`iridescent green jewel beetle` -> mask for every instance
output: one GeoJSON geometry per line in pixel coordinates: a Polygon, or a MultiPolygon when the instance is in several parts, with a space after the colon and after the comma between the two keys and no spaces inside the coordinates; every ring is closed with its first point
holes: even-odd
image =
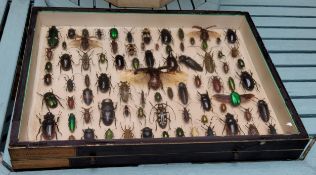
{"type": "Polygon", "coordinates": [[[68,116],[68,126],[71,133],[73,133],[75,131],[76,127],[76,119],[74,114],[72,113],[71,112],[68,116]]]}
{"type": "Polygon", "coordinates": [[[240,95],[236,92],[233,91],[230,95],[230,99],[231,103],[233,106],[237,106],[240,105],[241,101],[240,95]]]}
{"type": "Polygon", "coordinates": [[[118,37],[118,32],[117,28],[111,28],[109,32],[110,32],[110,35],[111,39],[116,40],[118,37]]]}

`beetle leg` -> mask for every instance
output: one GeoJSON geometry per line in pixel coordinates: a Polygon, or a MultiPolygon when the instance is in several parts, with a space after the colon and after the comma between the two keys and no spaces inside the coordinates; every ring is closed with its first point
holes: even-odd
{"type": "MultiPolygon", "coordinates": [[[[61,133],[57,124],[58,123],[55,123],[57,130],[60,134],[61,135],[63,134],[61,133]]],[[[57,138],[57,133],[56,135],[56,140],[57,138]]]]}
{"type": "Polygon", "coordinates": [[[239,129],[238,133],[240,134],[240,130],[243,134],[244,136],[245,134],[242,130],[240,126],[238,124],[238,129],[239,129]]]}
{"type": "MultiPolygon", "coordinates": [[[[60,106],[64,108],[59,99],[57,99],[57,100],[60,105],[60,106]]],[[[56,96],[59,98],[57,95],[56,96]]]]}
{"type": "Polygon", "coordinates": [[[114,116],[115,128],[117,128],[116,123],[116,117],[114,116]]]}
{"type": "Polygon", "coordinates": [[[157,120],[156,122],[156,132],[157,130],[157,120]]]}
{"type": "Polygon", "coordinates": [[[222,136],[226,128],[226,124],[225,123],[222,133],[222,136]]]}
{"type": "Polygon", "coordinates": [[[105,60],[106,64],[106,71],[108,68],[108,60],[107,59],[105,60]]]}
{"type": "Polygon", "coordinates": [[[171,129],[170,124],[171,123],[170,114],[169,115],[169,116],[167,120],[169,120],[169,131],[171,129]]]}
{"type": "Polygon", "coordinates": [[[37,138],[42,128],[42,127],[41,125],[36,136],[36,141],[37,139],[37,138]]]}

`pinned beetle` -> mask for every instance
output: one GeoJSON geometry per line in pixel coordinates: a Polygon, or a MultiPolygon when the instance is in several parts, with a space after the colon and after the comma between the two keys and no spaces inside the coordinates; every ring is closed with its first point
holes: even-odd
{"type": "Polygon", "coordinates": [[[93,96],[94,98],[93,93],[93,91],[87,87],[87,88],[84,89],[82,93],[82,98],[84,102],[86,105],[90,105],[93,101],[93,96]]]}
{"type": "Polygon", "coordinates": [[[201,78],[199,75],[195,75],[194,78],[194,84],[196,88],[200,88],[202,83],[201,78]]]}
{"type": "Polygon", "coordinates": [[[119,85],[118,83],[119,88],[119,92],[120,100],[121,100],[126,103],[127,103],[129,99],[131,96],[131,91],[129,83],[126,81],[122,82],[124,81],[120,81],[119,85]]]}
{"type": "Polygon", "coordinates": [[[74,77],[73,75],[71,79],[67,74],[64,78],[66,82],[66,91],[71,92],[74,90],[75,90],[74,77]]]}
{"type": "Polygon", "coordinates": [[[188,95],[189,97],[188,91],[186,86],[187,85],[182,82],[180,82],[178,86],[178,94],[179,98],[182,103],[182,104],[186,105],[188,102],[188,95]]]}
{"type": "Polygon", "coordinates": [[[146,66],[150,68],[152,68],[154,66],[155,62],[155,60],[153,54],[151,50],[146,50],[145,53],[145,59],[144,57],[146,65],[146,66]]]}
{"type": "Polygon", "coordinates": [[[96,139],[97,137],[95,134],[95,130],[90,128],[86,129],[83,129],[84,134],[82,138],[82,139],[90,141],[96,139]]]}
{"type": "Polygon", "coordinates": [[[238,38],[235,30],[234,32],[232,29],[228,29],[226,32],[226,34],[225,38],[227,39],[228,43],[233,44],[237,41],[238,41],[238,38]]]}
{"type": "Polygon", "coordinates": [[[169,121],[169,130],[170,128],[170,124],[171,120],[170,118],[170,114],[167,109],[168,108],[170,108],[173,112],[175,117],[175,115],[174,111],[171,106],[166,103],[159,103],[155,105],[152,105],[152,109],[150,111],[150,116],[153,109],[155,109],[154,115],[156,123],[156,131],[157,129],[157,124],[159,125],[161,129],[165,129],[169,121]]]}
{"type": "Polygon", "coordinates": [[[114,59],[116,60],[114,60],[115,68],[118,70],[123,70],[125,68],[126,64],[124,57],[124,55],[116,55],[114,59]]]}
{"type": "Polygon", "coordinates": [[[181,55],[179,58],[179,63],[183,64],[187,67],[193,69],[191,70],[199,71],[199,72],[203,71],[203,67],[190,57],[185,55],[181,55]]]}
{"type": "Polygon", "coordinates": [[[72,59],[72,55],[70,55],[66,53],[59,57],[60,59],[58,63],[58,66],[60,63],[60,73],[62,69],[64,71],[69,71],[71,69],[73,72],[72,67],[72,63],[74,63],[72,59]]]}
{"type": "Polygon", "coordinates": [[[257,103],[258,110],[259,116],[264,122],[268,122],[270,118],[270,113],[267,103],[263,100],[259,100],[257,103]]]}
{"type": "Polygon", "coordinates": [[[41,125],[38,132],[36,136],[36,140],[38,136],[41,132],[41,138],[44,138],[46,140],[51,140],[54,138],[56,138],[57,141],[57,131],[61,134],[58,127],[59,117],[57,117],[57,121],[55,121],[55,115],[50,112],[49,112],[44,115],[44,120],[42,121],[37,115],[37,117],[39,120],[40,125],[41,125]]]}
{"type": "Polygon", "coordinates": [[[72,97],[68,97],[67,100],[67,104],[69,109],[74,109],[75,107],[75,103],[74,96],[70,96],[72,97]]]}
{"type": "Polygon", "coordinates": [[[172,42],[173,42],[173,37],[172,39],[171,31],[170,31],[166,29],[162,29],[161,32],[159,29],[160,35],[161,43],[164,44],[168,45],[169,44],[172,42]]]}
{"type": "Polygon", "coordinates": [[[116,127],[116,122],[115,111],[117,107],[118,106],[114,106],[113,101],[110,99],[103,99],[101,103],[101,107],[99,104],[100,115],[99,126],[101,122],[102,119],[102,121],[105,126],[110,126],[115,120],[115,125],[116,127]]]}
{"type": "Polygon", "coordinates": [[[226,135],[231,136],[239,135],[242,132],[239,125],[238,124],[238,120],[236,120],[232,114],[228,113],[227,113],[225,117],[225,121],[221,119],[222,122],[224,122],[224,128],[222,133],[224,133],[224,131],[226,131],[226,135]]]}
{"type": "Polygon", "coordinates": [[[207,91],[206,92],[205,94],[200,94],[199,92],[201,105],[204,111],[209,111],[212,109],[211,105],[211,101],[207,91]]]}
{"type": "Polygon", "coordinates": [[[150,30],[148,28],[144,28],[142,32],[142,39],[143,43],[148,45],[151,41],[151,39],[152,39],[150,30]]]}
{"type": "Polygon", "coordinates": [[[92,110],[89,110],[93,107],[87,108],[83,108],[82,106],[83,111],[80,112],[82,112],[82,116],[84,120],[85,123],[87,124],[91,122],[92,116],[91,117],[92,110]]]}
{"type": "Polygon", "coordinates": [[[53,91],[49,92],[44,93],[46,94],[40,94],[38,93],[39,95],[43,97],[42,102],[42,107],[45,101],[45,104],[48,110],[50,109],[48,108],[57,108],[58,104],[62,106],[63,107],[59,99],[61,99],[60,97],[53,93],[53,91]]]}
{"type": "Polygon", "coordinates": [[[102,73],[101,72],[100,76],[96,75],[97,77],[97,90],[99,90],[103,93],[104,93],[108,92],[111,88],[111,76],[106,75],[108,74],[102,73]]]}
{"type": "Polygon", "coordinates": [[[144,138],[153,138],[154,136],[151,128],[147,127],[146,127],[141,130],[142,132],[141,137],[144,138]]]}
{"type": "Polygon", "coordinates": [[[239,74],[240,80],[241,83],[243,88],[249,91],[252,91],[256,85],[257,89],[258,91],[258,87],[256,82],[253,78],[251,73],[249,73],[246,71],[242,71],[240,75],[239,74]]]}

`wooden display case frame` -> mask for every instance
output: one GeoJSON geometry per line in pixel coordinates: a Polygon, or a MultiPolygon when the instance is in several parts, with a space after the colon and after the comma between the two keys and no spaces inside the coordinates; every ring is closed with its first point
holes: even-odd
{"type": "Polygon", "coordinates": [[[298,159],[304,150],[309,140],[307,133],[289,96],[278,74],[248,12],[216,11],[164,11],[130,10],[91,9],[57,8],[50,8],[36,7],[32,9],[29,27],[27,33],[27,40],[24,52],[24,56],[22,68],[15,105],[11,131],[9,152],[11,157],[12,165],[14,170],[50,168],[63,168],[113,166],[117,166],[160,163],[189,162],[237,161],[266,160],[285,160],[298,159]],[[280,93],[296,127],[298,132],[297,134],[283,135],[268,135],[252,136],[244,135],[240,136],[210,137],[165,138],[139,139],[95,140],[91,141],[81,140],[39,141],[35,142],[19,141],[19,136],[25,91],[27,85],[29,66],[32,52],[34,33],[38,15],[42,12],[48,11],[74,13],[86,12],[93,13],[115,13],[119,14],[123,13],[181,15],[224,15],[239,16],[246,21],[253,35],[253,39],[257,44],[259,53],[261,53],[275,83],[275,87],[280,93]]]}

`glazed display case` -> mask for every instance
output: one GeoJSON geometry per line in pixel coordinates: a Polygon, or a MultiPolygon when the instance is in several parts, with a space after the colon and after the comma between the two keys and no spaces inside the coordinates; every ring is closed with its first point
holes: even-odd
{"type": "Polygon", "coordinates": [[[32,8],[28,34],[14,112],[9,149],[13,168],[17,170],[26,169],[114,166],[160,163],[188,162],[236,161],[298,159],[309,140],[303,125],[248,13],[244,12],[206,11],[164,11],[46,8],[32,8]]]}

